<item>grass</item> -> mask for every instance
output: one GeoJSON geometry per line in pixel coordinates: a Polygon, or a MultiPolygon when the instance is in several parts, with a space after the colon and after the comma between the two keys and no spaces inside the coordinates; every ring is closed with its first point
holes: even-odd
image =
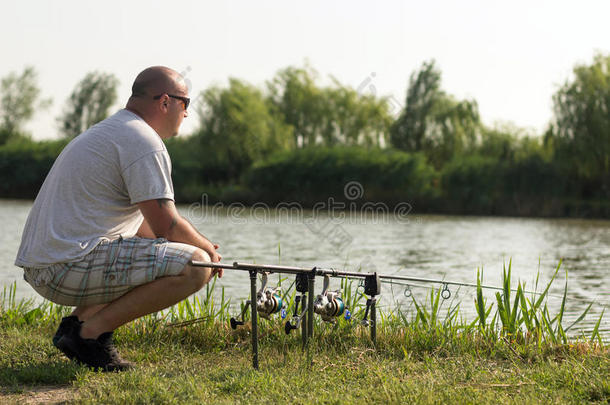
{"type": "MultiPolygon", "coordinates": [[[[264,401],[334,403],[372,402],[377,403],[435,403],[449,401],[472,403],[610,402],[610,351],[604,345],[597,327],[590,336],[567,337],[571,325],[563,325],[563,313],[567,305],[567,288],[559,312],[551,314],[545,302],[550,285],[558,275],[559,265],[550,283],[538,294],[527,297],[522,283],[511,289],[511,263],[504,271],[503,291],[488,303],[479,286],[475,300],[478,318],[466,321],[461,318],[459,303],[443,310],[439,290],[432,289],[425,300],[413,302],[413,312],[396,309],[380,312],[376,346],[370,341],[368,329],[342,319],[333,326],[316,321],[314,337],[306,349],[302,351],[299,333],[284,335],[281,320],[277,317],[260,323],[260,371],[252,370],[248,325],[233,332],[228,326],[231,305],[213,283],[202,297],[195,296],[161,313],[149,315],[119,329],[116,334],[117,345],[123,355],[138,364],[137,370],[126,373],[97,373],[68,361],[52,346],[50,338],[66,308],[47,303],[36,306],[32,301],[15,301],[14,288],[6,288],[0,300],[0,402],[16,403],[39,397],[41,387],[53,387],[58,394],[55,400],[77,403],[249,403],[264,401]]],[[[363,296],[345,280],[341,285],[355,320],[363,315],[363,296]]],[[[287,300],[293,306],[295,293],[292,286],[283,291],[287,300]]]]}

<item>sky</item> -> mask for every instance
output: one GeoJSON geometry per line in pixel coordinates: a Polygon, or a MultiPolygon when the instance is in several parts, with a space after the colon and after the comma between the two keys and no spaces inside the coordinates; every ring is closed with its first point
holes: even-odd
{"type": "MultiPolygon", "coordinates": [[[[43,98],[53,98],[53,107],[36,115],[27,128],[36,140],[59,137],[57,119],[74,87],[90,70],[116,74],[120,81],[116,110],[125,105],[134,78],[144,68],[154,65],[169,66],[185,75],[193,98],[211,85],[226,86],[230,77],[242,79],[261,88],[282,68],[309,64],[319,72],[321,85],[330,84],[332,77],[361,91],[389,97],[395,112],[403,106],[409,77],[425,61],[434,59],[442,72],[442,89],[460,99],[476,99],[484,123],[491,126],[510,123],[540,134],[552,119],[552,95],[568,80],[575,64],[590,64],[596,52],[610,53],[610,0],[552,1],[474,1],[316,1],[299,2],[279,1],[103,1],[2,1],[0,19],[0,78],[29,65],[36,67],[43,98]]],[[[197,126],[197,117],[192,113],[185,121],[181,132],[187,134],[197,126]]]]}

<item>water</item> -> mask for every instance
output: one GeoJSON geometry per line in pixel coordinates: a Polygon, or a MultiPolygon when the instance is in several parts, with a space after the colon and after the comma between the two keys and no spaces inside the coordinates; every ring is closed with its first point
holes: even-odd
{"type": "MultiPolygon", "coordinates": [[[[536,276],[540,271],[540,286],[545,286],[562,258],[562,269],[551,290],[550,307],[557,308],[564,288],[566,268],[569,275],[568,309],[565,324],[569,324],[593,301],[592,313],[580,326],[585,332],[591,330],[604,306],[610,307],[610,221],[566,219],[542,219],[413,215],[397,219],[390,215],[363,218],[358,214],[345,214],[343,218],[321,214],[311,223],[311,212],[293,212],[290,217],[275,210],[257,209],[213,209],[197,206],[182,206],[178,209],[208,238],[219,245],[225,262],[241,261],[258,263],[332,267],[350,270],[376,271],[386,274],[402,274],[417,277],[434,278],[471,283],[476,282],[477,267],[484,269],[484,284],[500,286],[502,269],[512,258],[513,280],[527,281],[527,289],[533,289],[536,276]]],[[[23,227],[32,202],[0,200],[0,216],[5,230],[0,236],[0,287],[17,281],[17,296],[33,298],[37,294],[23,281],[21,270],[13,266],[23,227]]],[[[246,272],[227,271],[220,283],[234,303],[247,298],[250,289],[246,272]]],[[[403,294],[404,287],[383,285],[381,306],[407,308],[410,302],[403,294]]],[[[473,289],[450,287],[453,302],[462,301],[461,307],[466,318],[473,313],[473,289]]],[[[610,315],[606,315],[602,328],[605,339],[610,338],[610,315]]],[[[420,299],[429,292],[426,288],[412,287],[413,294],[420,299]]],[[[270,283],[275,283],[278,276],[273,274],[270,283]]]]}

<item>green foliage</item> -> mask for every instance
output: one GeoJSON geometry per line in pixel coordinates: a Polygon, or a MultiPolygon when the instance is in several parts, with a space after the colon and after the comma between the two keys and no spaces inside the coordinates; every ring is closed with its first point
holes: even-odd
{"type": "Polygon", "coordinates": [[[268,98],[273,110],[280,114],[284,122],[293,128],[294,145],[299,146],[315,145],[325,123],[328,119],[328,112],[324,107],[322,90],[315,85],[317,72],[308,66],[302,68],[289,67],[279,71],[273,79],[267,83],[269,94],[268,98]]]}
{"type": "Polygon", "coordinates": [[[487,304],[487,300],[483,297],[482,281],[483,275],[482,269],[479,273],[479,269],[477,269],[477,287],[476,292],[475,307],[477,311],[480,330],[481,330],[483,333],[487,324],[487,320],[491,311],[493,307],[493,304],[490,304],[488,308],[487,304]]]}
{"type": "MultiPolygon", "coordinates": [[[[498,153],[514,156],[514,159],[499,159],[492,155],[475,154],[457,157],[445,165],[441,172],[441,188],[443,192],[442,201],[452,202],[442,208],[444,212],[499,215],[547,215],[558,216],[574,214],[569,211],[563,198],[570,192],[572,185],[570,179],[566,179],[555,165],[549,163],[542,153],[534,152],[523,153],[520,148],[497,148],[498,153]]],[[[597,215],[604,216],[607,208],[600,206],[597,215]]],[[[526,142],[528,148],[533,146],[526,142]]]]}
{"type": "Polygon", "coordinates": [[[60,127],[61,132],[68,138],[72,138],[80,134],[93,125],[105,119],[109,114],[110,107],[116,102],[117,96],[117,88],[119,81],[115,75],[101,72],[90,72],[77,84],[66,102],[65,111],[59,119],[60,127]]]}
{"type": "Polygon", "coordinates": [[[480,132],[481,126],[477,103],[474,101],[458,101],[448,96],[439,100],[432,113],[432,117],[426,135],[424,150],[430,161],[435,167],[439,168],[443,166],[454,157],[470,152],[474,147],[480,132]]]}
{"type": "Polygon", "coordinates": [[[38,192],[45,178],[63,147],[67,144],[67,140],[51,141],[43,141],[37,142],[27,139],[21,139],[8,143],[0,148],[0,198],[34,198],[38,192]]]}
{"type": "Polygon", "coordinates": [[[434,60],[428,62],[424,62],[418,72],[413,72],[410,77],[404,109],[392,127],[390,139],[393,146],[401,150],[410,151],[423,151],[426,134],[427,126],[434,107],[438,100],[445,96],[440,87],[441,79],[441,72],[436,68],[434,60]]]}
{"type": "MultiPolygon", "coordinates": [[[[172,161],[172,178],[176,201],[189,202],[200,201],[201,195],[203,191],[203,186],[212,183],[213,179],[214,170],[222,170],[211,167],[206,163],[209,153],[205,153],[200,141],[197,137],[192,136],[188,137],[175,137],[165,140],[165,143],[172,161]]],[[[213,155],[208,158],[213,160],[213,155]]]]}
{"type": "Polygon", "coordinates": [[[349,181],[358,181],[364,189],[364,196],[355,202],[359,204],[367,201],[382,202],[392,205],[404,202],[414,204],[420,201],[433,199],[438,191],[435,186],[435,173],[422,156],[391,150],[338,147],[334,148],[326,148],[319,147],[299,150],[276,155],[267,161],[256,165],[245,177],[244,184],[255,193],[253,199],[273,203],[284,201],[298,201],[306,205],[310,205],[333,198],[337,201],[348,201],[343,191],[349,181]]]}
{"type": "Polygon", "coordinates": [[[505,267],[503,270],[503,278],[502,293],[496,291],[496,296],[498,312],[502,325],[502,333],[509,336],[514,336],[522,323],[523,319],[517,317],[520,306],[519,308],[520,299],[523,293],[521,284],[518,285],[517,293],[511,309],[511,284],[512,262],[509,262],[508,273],[505,267]]]}
{"type": "Polygon", "coordinates": [[[37,83],[37,74],[34,68],[29,66],[19,75],[13,72],[1,79],[0,92],[0,145],[8,140],[9,136],[22,131],[24,126],[33,116],[37,110],[45,109],[51,104],[51,100],[40,100],[40,90],[37,83]]]}
{"type": "Polygon", "coordinates": [[[285,150],[291,147],[292,141],[291,128],[276,118],[270,110],[261,92],[254,87],[236,79],[231,79],[229,88],[225,89],[214,87],[207,90],[203,93],[204,104],[198,110],[201,122],[201,129],[195,135],[200,141],[205,170],[212,181],[227,181],[236,179],[255,162],[264,159],[272,153],[285,150]]]}
{"type": "Polygon", "coordinates": [[[536,157],[542,158],[545,162],[551,163],[552,155],[549,145],[545,144],[541,138],[530,132],[511,123],[498,124],[491,128],[483,127],[480,135],[480,140],[472,150],[473,154],[494,158],[500,161],[516,162],[536,157]]]}
{"type": "Polygon", "coordinates": [[[299,147],[321,145],[325,146],[346,145],[383,146],[387,141],[391,118],[387,99],[358,93],[355,89],[343,85],[333,77],[333,85],[328,87],[319,87],[316,83],[318,73],[307,65],[303,68],[289,67],[278,72],[272,81],[267,83],[271,108],[279,114],[285,123],[293,128],[294,144],[299,147]]]}
{"type": "Polygon", "coordinates": [[[373,95],[362,95],[352,88],[341,85],[338,81],[334,79],[334,87],[322,89],[322,96],[321,105],[326,115],[321,133],[321,144],[326,146],[343,145],[353,146],[360,145],[367,147],[375,146],[379,147],[385,145],[391,122],[391,117],[389,111],[389,105],[386,99],[382,98],[379,99],[373,95]]]}
{"type": "MultiPolygon", "coordinates": [[[[511,263],[509,263],[508,271],[504,268],[502,293],[497,292],[496,297],[498,308],[498,312],[502,325],[501,335],[512,341],[520,341],[526,344],[532,342],[540,345],[542,340],[555,344],[568,344],[569,339],[567,333],[571,328],[583,320],[589,312],[593,304],[592,301],[572,324],[565,328],[562,323],[568,296],[568,273],[566,269],[566,280],[560,308],[555,316],[551,318],[546,302],[549,290],[559,271],[561,264],[561,260],[551,279],[541,294],[535,291],[529,299],[525,295],[525,283],[518,282],[516,290],[511,288],[511,263]],[[511,309],[511,299],[515,300],[511,309]],[[512,292],[516,293],[512,299],[512,292]]],[[[604,312],[603,310],[599,319],[590,337],[590,341],[601,340],[599,335],[598,326],[601,322],[604,312]]],[[[477,285],[477,307],[484,306],[481,302],[480,285],[477,285]]],[[[486,334],[495,332],[490,329],[486,334]]]]}
{"type": "Polygon", "coordinates": [[[21,140],[30,138],[29,134],[24,133],[22,132],[12,131],[6,128],[0,127],[0,147],[8,143],[21,140]]]}
{"type": "Polygon", "coordinates": [[[430,161],[435,167],[440,168],[453,157],[469,151],[474,147],[481,130],[480,118],[476,101],[459,101],[441,91],[441,72],[436,68],[434,60],[423,64],[419,71],[415,72],[411,75],[404,108],[399,117],[391,126],[390,139],[393,146],[404,151],[417,152],[424,152],[430,161]]]}
{"type": "Polygon", "coordinates": [[[606,176],[606,186],[610,186],[607,179],[607,175],[610,171],[610,55],[597,54],[591,65],[578,65],[573,69],[574,79],[566,82],[553,97],[554,105],[555,121],[547,136],[552,137],[559,157],[568,160],[578,173],[586,177],[606,176]]]}
{"type": "MultiPolygon", "coordinates": [[[[201,103],[197,103],[201,126],[192,137],[171,139],[166,142],[172,158],[175,195],[179,202],[200,201],[204,192],[211,201],[265,202],[294,201],[309,205],[332,198],[343,200],[343,186],[349,181],[359,181],[365,188],[364,202],[393,204],[409,201],[420,212],[505,215],[610,217],[608,162],[608,76],[609,57],[597,54],[591,66],[576,66],[573,79],[560,88],[555,97],[555,121],[544,138],[510,124],[487,127],[481,124],[476,101],[456,99],[441,89],[441,73],[434,61],[426,62],[411,75],[404,109],[393,123],[387,99],[361,93],[332,79],[331,86],[318,86],[318,73],[310,67],[289,67],[279,71],[263,90],[233,78],[227,88],[213,87],[200,94],[201,103]],[[388,148],[388,141],[399,151],[388,148]]],[[[33,69],[28,67],[21,76],[11,74],[3,80],[1,117],[5,122],[0,127],[0,166],[4,169],[0,196],[33,198],[62,145],[52,142],[38,146],[27,140],[20,128],[33,115],[39,95],[33,69]]],[[[74,135],[105,116],[115,94],[116,80],[112,75],[90,73],[76,86],[62,119],[64,132],[74,135]]]]}

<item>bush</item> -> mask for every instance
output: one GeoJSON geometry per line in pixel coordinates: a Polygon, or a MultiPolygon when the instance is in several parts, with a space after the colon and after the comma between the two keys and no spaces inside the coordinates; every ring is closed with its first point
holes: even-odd
{"type": "Polygon", "coordinates": [[[21,139],[16,141],[8,143],[0,148],[0,198],[26,198],[31,199],[35,198],[55,160],[67,143],[67,140],[44,141],[38,142],[27,139],[21,139]]]}
{"type": "Polygon", "coordinates": [[[210,159],[203,152],[198,141],[192,137],[185,137],[183,138],[172,138],[166,141],[166,146],[170,155],[172,163],[172,177],[176,202],[186,202],[199,201],[202,190],[201,184],[206,183],[205,172],[205,162],[210,159]]]}
{"type": "Polygon", "coordinates": [[[317,202],[333,198],[339,202],[354,202],[358,204],[366,202],[383,202],[393,205],[403,202],[420,205],[433,200],[438,193],[436,171],[427,164],[424,157],[418,154],[411,154],[394,150],[368,149],[356,147],[338,147],[330,148],[314,147],[278,154],[269,160],[254,166],[244,177],[244,184],[251,192],[255,200],[275,204],[282,201],[297,201],[307,206],[312,206],[317,202]],[[348,182],[358,182],[362,187],[363,194],[358,198],[347,199],[344,190],[348,182]]]}
{"type": "Polygon", "coordinates": [[[518,159],[499,160],[495,158],[478,155],[463,156],[454,159],[442,169],[442,200],[445,206],[439,207],[439,211],[455,214],[534,216],[590,216],[607,217],[610,210],[609,204],[588,198],[583,193],[583,183],[577,178],[565,175],[559,166],[544,159],[541,155],[533,153],[518,159]]]}

